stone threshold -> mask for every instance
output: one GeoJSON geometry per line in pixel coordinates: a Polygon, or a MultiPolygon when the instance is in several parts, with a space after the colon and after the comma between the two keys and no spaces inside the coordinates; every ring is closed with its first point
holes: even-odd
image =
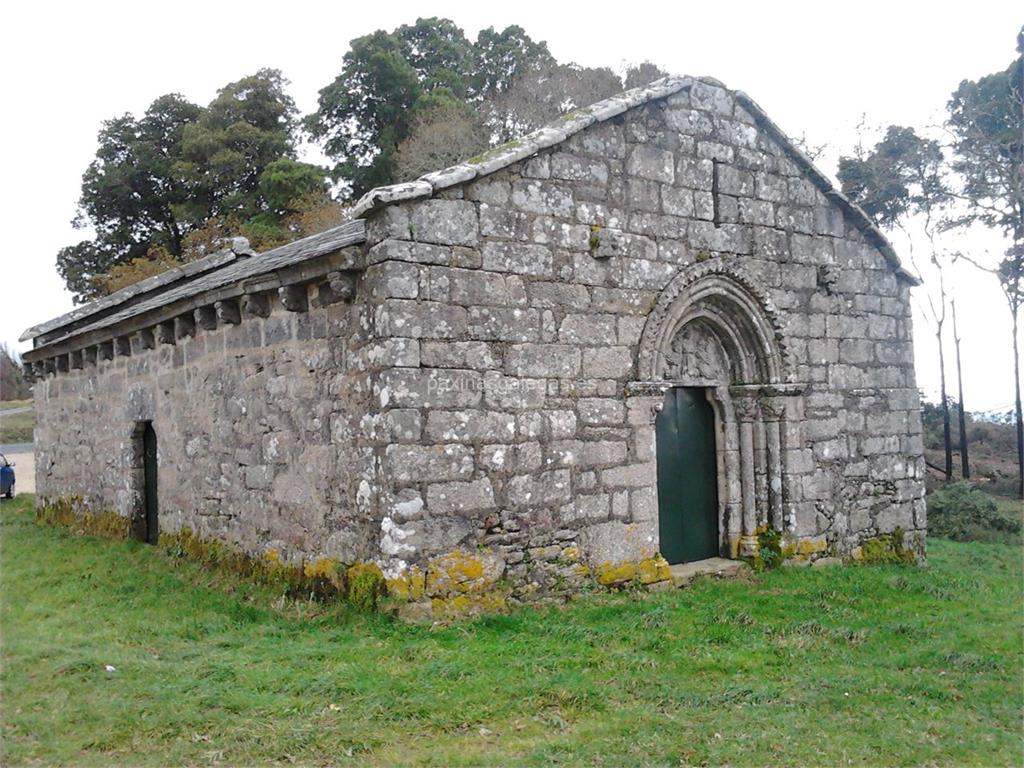
{"type": "Polygon", "coordinates": [[[719,578],[725,578],[737,576],[747,567],[746,562],[718,557],[714,557],[703,560],[671,565],[670,570],[673,584],[677,589],[685,586],[699,576],[709,576],[719,578]]]}

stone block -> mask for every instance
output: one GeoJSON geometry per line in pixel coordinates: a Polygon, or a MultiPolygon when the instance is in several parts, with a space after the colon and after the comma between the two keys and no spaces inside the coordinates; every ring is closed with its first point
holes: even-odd
{"type": "Polygon", "coordinates": [[[483,375],[474,370],[440,369],[412,369],[396,368],[381,372],[374,389],[376,398],[381,407],[444,408],[461,408],[477,406],[481,401],[484,388],[483,375]]]}
{"type": "Polygon", "coordinates": [[[475,205],[471,201],[461,200],[445,200],[434,198],[411,204],[410,209],[410,240],[436,244],[470,246],[477,244],[479,237],[479,224],[475,205]]]}
{"type": "Polygon", "coordinates": [[[478,480],[467,482],[435,483],[428,486],[427,493],[427,510],[432,513],[443,514],[453,513],[462,515],[489,510],[495,508],[495,499],[490,481],[484,477],[478,480]]]}
{"type": "Polygon", "coordinates": [[[506,492],[508,506],[515,508],[544,507],[562,504],[571,498],[571,488],[570,473],[567,468],[542,472],[538,474],[513,477],[508,482],[506,492]]]}
{"type": "Polygon", "coordinates": [[[521,274],[542,277],[553,277],[553,261],[551,251],[543,245],[499,242],[486,242],[482,249],[482,261],[484,269],[497,272],[521,274]]]}
{"type": "Polygon", "coordinates": [[[454,368],[484,370],[501,368],[501,353],[494,345],[480,341],[422,341],[420,345],[420,361],[423,366],[434,368],[454,368]]]}
{"type": "Polygon", "coordinates": [[[579,376],[581,361],[581,353],[579,349],[569,344],[520,344],[510,346],[506,355],[504,368],[506,373],[513,376],[566,378],[579,376]]]}
{"type": "Polygon", "coordinates": [[[540,313],[534,309],[511,309],[495,307],[473,307],[469,309],[467,325],[469,337],[475,340],[525,342],[538,341],[540,337],[540,313]]]}
{"type": "Polygon", "coordinates": [[[516,432],[516,420],[513,414],[489,411],[474,410],[452,411],[433,410],[428,413],[425,431],[425,438],[436,443],[453,442],[467,443],[484,441],[490,443],[495,443],[514,440],[516,432]]]}
{"type": "Polygon", "coordinates": [[[633,356],[631,347],[611,346],[584,349],[582,355],[582,376],[589,378],[625,379],[633,377],[633,356]]]}
{"type": "Polygon", "coordinates": [[[397,482],[422,482],[470,479],[474,470],[474,455],[472,447],[455,444],[446,445],[388,445],[385,453],[387,473],[397,482]]]}
{"type": "Polygon", "coordinates": [[[374,322],[378,334],[384,336],[402,336],[412,338],[439,339],[457,337],[465,334],[467,327],[467,312],[463,307],[453,306],[444,302],[428,302],[399,299],[387,299],[377,308],[374,322]]]}
{"type": "Polygon", "coordinates": [[[674,182],[675,175],[674,168],[675,161],[672,152],[645,145],[635,145],[628,153],[625,169],[627,174],[641,178],[670,184],[674,182]]]}
{"type": "Polygon", "coordinates": [[[539,181],[523,179],[513,182],[511,198],[513,205],[523,211],[531,213],[569,218],[573,212],[574,202],[570,190],[566,187],[556,186],[550,183],[543,183],[539,181]]]}

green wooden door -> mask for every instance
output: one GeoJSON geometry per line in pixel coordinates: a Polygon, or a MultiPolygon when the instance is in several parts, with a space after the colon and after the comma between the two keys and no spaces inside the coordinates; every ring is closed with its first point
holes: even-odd
{"type": "Polygon", "coordinates": [[[670,564],[695,561],[719,555],[716,446],[714,415],[702,388],[673,388],[666,393],[664,406],[656,419],[656,432],[660,551],[670,564]]]}

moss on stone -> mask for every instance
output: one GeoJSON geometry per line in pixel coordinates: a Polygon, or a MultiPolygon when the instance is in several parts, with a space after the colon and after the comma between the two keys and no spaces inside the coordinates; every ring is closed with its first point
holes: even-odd
{"type": "Polygon", "coordinates": [[[372,563],[358,563],[349,567],[347,571],[347,579],[348,583],[347,598],[350,604],[361,610],[368,611],[375,611],[379,600],[386,592],[384,577],[379,567],[372,563]]]}
{"type": "Polygon", "coordinates": [[[916,562],[916,556],[914,552],[905,546],[904,531],[900,528],[896,528],[892,533],[880,535],[864,540],[861,545],[854,553],[853,558],[865,564],[877,564],[910,563],[916,562]]]}
{"type": "Polygon", "coordinates": [[[83,500],[79,497],[65,497],[43,503],[37,510],[36,517],[41,523],[65,528],[78,535],[89,535],[112,539],[125,539],[131,535],[131,519],[108,510],[93,512],[86,509],[83,500]]]}

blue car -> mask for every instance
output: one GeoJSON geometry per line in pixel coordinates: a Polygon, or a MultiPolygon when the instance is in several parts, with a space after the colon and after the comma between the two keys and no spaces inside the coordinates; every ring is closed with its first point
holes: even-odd
{"type": "Polygon", "coordinates": [[[4,455],[0,453],[0,495],[10,499],[14,497],[15,475],[13,464],[9,463],[4,455]]]}

